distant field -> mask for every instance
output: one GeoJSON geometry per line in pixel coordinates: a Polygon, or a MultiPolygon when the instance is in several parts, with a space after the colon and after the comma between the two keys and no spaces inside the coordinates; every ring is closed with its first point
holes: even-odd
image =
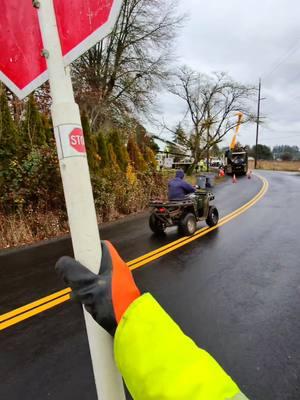
{"type": "MultiPolygon", "coordinates": [[[[277,171],[295,171],[299,172],[300,170],[300,161],[275,161],[269,160],[271,161],[263,160],[259,160],[257,164],[258,169],[272,170],[277,171]]],[[[254,161],[250,160],[252,161],[249,161],[249,167],[250,169],[254,169],[254,161]]]]}

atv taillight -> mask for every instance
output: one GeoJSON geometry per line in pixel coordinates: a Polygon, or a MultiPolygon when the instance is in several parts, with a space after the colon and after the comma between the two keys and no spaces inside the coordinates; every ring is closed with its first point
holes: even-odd
{"type": "Polygon", "coordinates": [[[162,213],[166,211],[166,208],[162,208],[164,207],[158,209],[158,211],[162,213]]]}

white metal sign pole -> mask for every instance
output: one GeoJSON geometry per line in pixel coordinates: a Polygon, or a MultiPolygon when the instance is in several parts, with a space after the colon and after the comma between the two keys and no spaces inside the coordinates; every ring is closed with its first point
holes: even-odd
{"type": "MultiPolygon", "coordinates": [[[[64,67],[63,59],[54,8],[53,0],[43,0],[34,2],[38,12],[44,47],[43,52],[47,62],[52,100],[51,110],[62,179],[75,258],[94,272],[98,274],[101,258],[101,247],[89,172],[81,124],[79,108],[75,102],[70,77],[64,67]]],[[[84,312],[96,385],[99,400],[125,400],[124,390],[121,377],[114,363],[112,339],[105,331],[96,324],[89,314],[84,312]]]]}

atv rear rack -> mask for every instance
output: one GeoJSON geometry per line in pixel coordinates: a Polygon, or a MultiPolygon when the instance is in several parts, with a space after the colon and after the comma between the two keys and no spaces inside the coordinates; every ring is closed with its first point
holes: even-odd
{"type": "Polygon", "coordinates": [[[149,204],[150,207],[155,207],[159,208],[160,207],[169,208],[176,207],[189,206],[194,204],[193,200],[191,199],[187,199],[183,200],[177,200],[165,202],[161,201],[151,201],[149,204]]]}
{"type": "MultiPolygon", "coordinates": [[[[158,207],[156,208],[163,207],[167,208],[176,207],[189,206],[194,204],[194,200],[191,198],[185,198],[187,199],[179,200],[166,201],[158,200],[154,200],[150,201],[149,206],[152,207],[158,207]]],[[[212,192],[208,191],[196,191],[195,194],[197,196],[207,196],[209,201],[213,201],[215,199],[215,195],[212,192]]]]}

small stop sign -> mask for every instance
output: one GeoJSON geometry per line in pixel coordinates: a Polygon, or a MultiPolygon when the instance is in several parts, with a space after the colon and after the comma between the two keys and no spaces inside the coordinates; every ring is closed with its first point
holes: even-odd
{"type": "Polygon", "coordinates": [[[72,130],[69,135],[69,142],[70,146],[78,152],[81,153],[85,153],[86,151],[85,145],[83,132],[82,129],[78,128],[76,128],[72,130]]]}

